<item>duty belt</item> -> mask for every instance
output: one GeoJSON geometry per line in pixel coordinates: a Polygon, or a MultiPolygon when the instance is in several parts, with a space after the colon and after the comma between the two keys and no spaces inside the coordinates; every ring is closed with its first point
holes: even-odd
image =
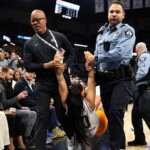
{"type": "Polygon", "coordinates": [[[139,92],[145,92],[150,93],[150,85],[139,85],[138,90],[139,88],[139,92]]]}
{"type": "Polygon", "coordinates": [[[105,70],[104,73],[109,74],[107,75],[111,77],[109,78],[112,78],[116,80],[117,79],[123,78],[126,77],[130,77],[131,75],[130,69],[129,66],[121,65],[118,69],[110,70],[105,70]]]}
{"type": "Polygon", "coordinates": [[[134,73],[131,69],[130,66],[127,66],[123,65],[121,66],[117,69],[111,70],[107,70],[107,69],[103,71],[97,70],[96,73],[96,81],[100,83],[97,84],[103,84],[109,82],[118,80],[123,78],[127,78],[127,77],[131,79],[132,78],[134,78],[134,73]]]}

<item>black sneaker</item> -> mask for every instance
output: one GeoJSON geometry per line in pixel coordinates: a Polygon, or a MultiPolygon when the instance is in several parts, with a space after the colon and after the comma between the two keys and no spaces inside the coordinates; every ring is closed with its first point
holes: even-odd
{"type": "Polygon", "coordinates": [[[147,142],[145,141],[140,141],[135,140],[128,142],[128,146],[142,146],[147,145],[147,142]]]}

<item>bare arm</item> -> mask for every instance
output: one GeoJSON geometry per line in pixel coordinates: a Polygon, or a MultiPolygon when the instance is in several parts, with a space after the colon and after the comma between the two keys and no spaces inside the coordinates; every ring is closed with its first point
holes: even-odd
{"type": "Polygon", "coordinates": [[[61,68],[63,68],[63,64],[61,64],[61,63],[56,61],[56,60],[53,61],[57,62],[56,68],[55,71],[58,83],[58,87],[61,99],[62,104],[65,109],[67,109],[67,103],[66,102],[68,94],[68,88],[65,80],[63,74],[64,69],[61,68]]]}
{"type": "Polygon", "coordinates": [[[85,52],[86,66],[86,70],[88,71],[88,75],[87,90],[87,94],[86,99],[88,103],[90,108],[93,110],[95,106],[96,89],[95,82],[95,78],[94,80],[95,75],[95,71],[93,65],[94,61],[92,64],[88,62],[89,57],[93,57],[93,56],[90,52],[86,51],[88,52],[85,52]]]}
{"type": "Polygon", "coordinates": [[[95,106],[95,102],[96,90],[94,76],[95,72],[93,67],[92,70],[88,71],[88,75],[87,90],[87,94],[86,99],[88,103],[90,108],[93,110],[95,106]]]}
{"type": "Polygon", "coordinates": [[[67,103],[66,102],[68,94],[68,90],[66,82],[64,78],[63,74],[57,75],[56,73],[56,75],[58,82],[58,86],[61,99],[63,107],[66,109],[67,107],[67,103]]]}

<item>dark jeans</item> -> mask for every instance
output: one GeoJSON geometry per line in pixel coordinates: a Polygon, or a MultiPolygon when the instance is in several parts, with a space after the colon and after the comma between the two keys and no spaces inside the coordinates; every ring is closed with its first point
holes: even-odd
{"type": "Polygon", "coordinates": [[[111,150],[114,150],[125,149],[125,145],[126,141],[125,142],[124,124],[124,114],[127,106],[131,99],[131,98],[133,95],[131,88],[133,87],[133,85],[130,81],[126,80],[124,80],[120,81],[111,83],[108,83],[104,85],[100,86],[101,92],[101,96],[104,109],[106,114],[108,118],[108,123],[110,138],[110,144],[111,150]]]}
{"type": "Polygon", "coordinates": [[[150,106],[150,93],[146,93],[148,92],[142,90],[141,88],[139,91],[135,91],[137,92],[136,95],[133,106],[132,113],[132,123],[134,128],[135,140],[140,141],[145,141],[145,136],[143,130],[143,126],[142,119],[144,119],[144,120],[149,128],[150,128],[150,108],[149,110],[150,106]]]}
{"type": "Polygon", "coordinates": [[[94,136],[91,140],[91,144],[92,150],[110,150],[110,146],[109,142],[110,144],[109,133],[108,129],[104,132],[105,133],[100,136],[94,136]]]}
{"type": "Polygon", "coordinates": [[[59,122],[57,117],[55,108],[53,105],[51,108],[50,106],[49,113],[50,117],[49,121],[49,125],[48,130],[50,130],[50,131],[56,127],[60,126],[59,125],[59,122]]]}

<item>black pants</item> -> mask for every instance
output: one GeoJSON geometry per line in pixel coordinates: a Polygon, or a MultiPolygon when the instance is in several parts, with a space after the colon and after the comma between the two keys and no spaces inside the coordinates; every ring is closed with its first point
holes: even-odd
{"type": "Polygon", "coordinates": [[[111,150],[114,150],[125,149],[125,142],[124,123],[124,115],[126,108],[128,104],[131,99],[133,93],[132,93],[131,89],[133,86],[131,82],[127,80],[123,80],[121,81],[120,81],[112,83],[108,83],[104,85],[100,86],[101,92],[101,96],[104,109],[106,114],[108,118],[108,124],[110,136],[110,144],[111,150]]]}
{"type": "Polygon", "coordinates": [[[23,129],[22,128],[23,126],[19,118],[19,117],[12,115],[7,115],[9,114],[6,115],[7,119],[9,128],[9,131],[10,137],[14,137],[13,138],[17,137],[21,135],[23,135],[23,129]]]}
{"type": "Polygon", "coordinates": [[[35,89],[36,102],[37,106],[37,119],[35,129],[35,149],[38,150],[45,150],[46,148],[46,132],[48,128],[48,124],[50,119],[49,113],[50,99],[52,98],[54,99],[54,103],[58,119],[63,127],[68,137],[70,136],[70,131],[69,122],[67,118],[67,116],[65,116],[65,111],[62,106],[59,93],[57,89],[52,89],[54,90],[47,91],[40,89],[35,89]]]}
{"type": "Polygon", "coordinates": [[[143,130],[143,125],[142,120],[143,118],[150,130],[150,108],[149,110],[150,106],[150,92],[149,94],[146,90],[142,89],[139,89],[137,92],[134,102],[133,108],[132,111],[132,123],[134,128],[135,140],[140,141],[145,141],[145,136],[143,130]]]}

